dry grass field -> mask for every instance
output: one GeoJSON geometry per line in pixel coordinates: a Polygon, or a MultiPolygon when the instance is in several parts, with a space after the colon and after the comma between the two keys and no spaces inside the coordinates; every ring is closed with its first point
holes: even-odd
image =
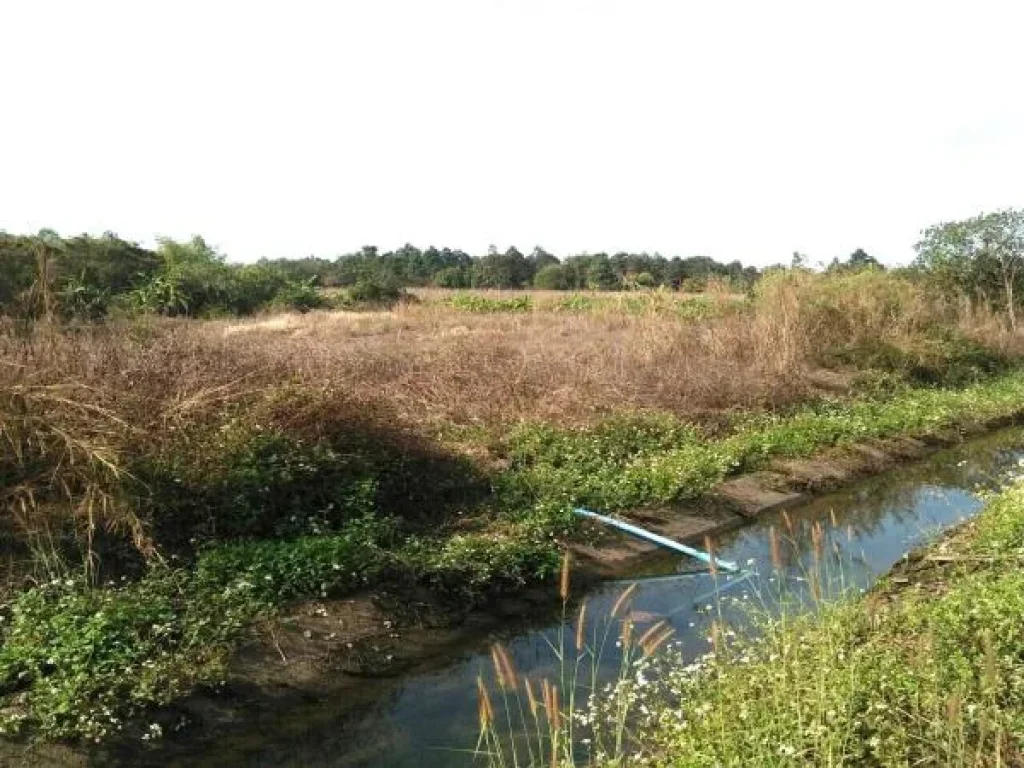
{"type": "MultiPolygon", "coordinates": [[[[567,311],[538,304],[525,311],[463,311],[445,302],[453,292],[425,291],[430,300],[373,311],[315,311],[236,320],[139,320],[25,340],[9,333],[0,336],[2,386],[33,384],[80,387],[82,400],[111,408],[129,423],[163,421],[257,392],[286,386],[332,393],[338,407],[379,411],[406,426],[430,430],[471,426],[500,431],[522,420],[541,420],[563,425],[581,425],[613,412],[652,409],[713,426],[722,414],[783,408],[825,394],[841,394],[865,367],[935,362],[948,353],[935,329],[946,329],[1000,354],[1015,354],[1021,342],[995,315],[929,297],[919,286],[889,276],[868,274],[842,279],[794,275],[766,283],[752,300],[725,294],[696,297],[708,311],[695,318],[682,318],[654,293],[623,310],[616,296],[598,295],[602,303],[567,311]]],[[[672,294],[672,303],[689,300],[672,294]]],[[[619,295],[636,302],[636,294],[619,295]]],[[[507,292],[500,299],[523,295],[507,292]]]]}

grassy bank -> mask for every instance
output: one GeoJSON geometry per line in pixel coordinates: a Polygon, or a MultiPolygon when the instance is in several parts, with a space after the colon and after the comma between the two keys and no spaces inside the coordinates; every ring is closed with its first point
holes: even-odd
{"type": "MultiPolygon", "coordinates": [[[[97,590],[78,578],[59,578],[21,593],[7,609],[5,642],[0,652],[0,679],[5,680],[8,707],[0,725],[7,734],[26,728],[48,736],[101,738],[146,707],[172,701],[196,684],[216,682],[223,674],[229,654],[253,619],[287,600],[338,596],[375,583],[426,585],[440,594],[471,602],[495,591],[549,578],[557,569],[559,551],[556,539],[573,530],[568,503],[579,500],[613,509],[698,495],[729,473],[776,456],[808,455],[821,448],[863,438],[934,431],[1018,413],[1024,400],[1024,374],[1015,373],[961,390],[911,390],[889,401],[870,400],[799,412],[787,418],[762,420],[718,441],[700,442],[691,430],[673,421],[618,421],[584,434],[564,433],[541,444],[546,452],[519,437],[518,462],[533,456],[533,464],[507,469],[493,502],[500,510],[478,531],[435,536],[403,530],[398,522],[369,514],[316,534],[211,544],[200,549],[191,567],[151,566],[143,577],[97,590]],[[570,474],[544,474],[545,482],[537,482],[538,472],[556,459],[570,474]]],[[[829,609],[838,626],[846,624],[849,610],[829,609]]]]}
{"type": "Polygon", "coordinates": [[[640,313],[612,306],[593,311],[419,304],[386,312],[289,315],[249,322],[148,321],[0,334],[1,484],[6,515],[1,533],[11,566],[0,651],[3,733],[102,740],[145,709],[174,700],[194,686],[221,681],[228,658],[254,621],[292,600],[330,598],[381,585],[469,608],[499,593],[553,577],[562,542],[583,533],[570,508],[577,502],[612,511],[699,497],[730,474],[860,440],[938,432],[1019,414],[1024,404],[1024,374],[1017,371],[1017,338],[983,313],[932,299],[908,281],[872,273],[827,279],[798,272],[763,281],[752,301],[726,313],[681,320],[676,311],[640,313]]]}
{"type": "MultiPolygon", "coordinates": [[[[1018,765],[1024,756],[1024,578],[1019,567],[1024,553],[1024,486],[1019,485],[992,499],[981,515],[895,580],[883,581],[868,597],[819,602],[811,613],[762,620],[759,641],[738,640],[724,627],[713,633],[713,652],[689,665],[668,653],[645,673],[658,682],[626,681],[609,700],[629,702],[630,748],[616,755],[612,749],[596,759],[600,765],[633,762],[662,766],[769,765],[1018,765]]],[[[608,722],[606,707],[597,706],[591,717],[608,722]]]]}
{"type": "Polygon", "coordinates": [[[635,585],[622,592],[607,616],[593,615],[584,604],[566,626],[576,625],[574,636],[559,635],[552,646],[560,672],[555,682],[519,676],[501,645],[494,648],[494,680],[479,679],[479,760],[486,765],[713,766],[880,765],[1017,766],[1024,757],[1024,612],[1024,482],[990,498],[980,515],[908,557],[866,594],[846,579],[843,531],[816,523],[809,533],[810,562],[802,578],[789,577],[783,550],[800,544],[796,530],[771,531],[771,563],[763,564],[769,575],[747,594],[722,595],[707,609],[707,651],[695,658],[666,643],[676,631],[663,620],[642,632],[633,626],[629,605],[635,585]],[[611,637],[621,658],[617,680],[606,684],[595,671],[611,637]]]}

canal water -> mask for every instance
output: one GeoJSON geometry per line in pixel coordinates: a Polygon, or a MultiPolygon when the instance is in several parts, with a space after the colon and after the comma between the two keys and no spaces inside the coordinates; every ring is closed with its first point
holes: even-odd
{"type": "MultiPolygon", "coordinates": [[[[712,537],[717,556],[761,574],[732,585],[726,574],[684,574],[694,563],[664,553],[643,564],[646,577],[602,583],[589,592],[587,615],[596,627],[628,584],[637,582],[630,609],[639,631],[655,621],[665,619],[677,629],[674,640],[688,656],[696,656],[708,650],[709,606],[716,604],[715,589],[730,587],[725,593],[741,601],[785,587],[799,594],[815,559],[810,531],[817,522],[842,554],[842,582],[866,588],[915,546],[926,542],[945,528],[977,513],[983,504],[978,493],[997,489],[1024,473],[1024,428],[1011,428],[938,452],[926,460],[850,484],[846,488],[786,510],[764,515],[744,526],[712,537]],[[772,568],[769,531],[773,526],[782,536],[782,571],[772,568]]],[[[319,701],[262,716],[256,721],[240,724],[225,738],[190,749],[179,741],[139,752],[135,764],[174,766],[323,766],[327,768],[421,768],[471,766],[477,728],[476,675],[493,678],[489,646],[497,639],[505,644],[521,674],[558,678],[552,646],[563,631],[570,638],[574,629],[556,617],[525,619],[477,639],[438,667],[395,679],[367,680],[358,700],[319,701]]],[[[609,643],[602,660],[605,679],[613,680],[620,664],[613,643],[609,643]]]]}

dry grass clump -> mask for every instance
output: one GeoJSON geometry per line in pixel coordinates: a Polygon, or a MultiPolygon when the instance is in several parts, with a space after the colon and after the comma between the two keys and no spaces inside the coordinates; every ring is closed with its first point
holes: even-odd
{"type": "Polygon", "coordinates": [[[824,380],[832,391],[843,378],[821,376],[821,353],[828,348],[883,341],[899,348],[912,348],[937,326],[956,330],[988,348],[1014,353],[1022,343],[989,313],[929,297],[919,284],[877,272],[835,278],[794,271],[766,278],[745,310],[706,320],[684,321],[672,315],[551,311],[471,313],[436,304],[402,305],[391,311],[287,314],[244,321],[158,321],[88,331],[59,338],[50,352],[53,367],[87,385],[118,390],[140,409],[132,423],[172,422],[251,391],[288,385],[330,388],[361,409],[373,407],[410,426],[434,429],[464,424],[497,430],[522,420],[543,420],[568,425],[586,423],[621,409],[660,409],[694,421],[715,421],[723,411],[784,408],[819,394],[824,380]]]}
{"type": "Polygon", "coordinates": [[[732,316],[710,324],[684,323],[675,318],[599,313],[465,314],[437,306],[409,306],[367,317],[352,313],[318,313],[281,320],[195,324],[192,329],[203,346],[219,349],[244,369],[287,371],[310,380],[330,380],[350,391],[386,400],[399,414],[415,423],[504,425],[528,418],[574,425],[622,408],[654,408],[693,417],[734,408],[758,408],[784,405],[808,396],[809,382],[785,368],[786,357],[768,349],[758,327],[745,316],[732,316]]]}
{"type": "Polygon", "coordinates": [[[51,576],[60,571],[66,553],[64,543],[69,537],[80,542],[84,569],[91,574],[97,565],[97,537],[110,531],[130,537],[139,552],[152,554],[152,546],[135,511],[125,503],[119,489],[130,480],[123,467],[121,452],[123,437],[134,429],[104,402],[103,393],[66,376],[51,366],[36,367],[31,356],[20,361],[6,358],[0,365],[0,508],[5,514],[0,519],[10,555],[30,556],[36,571],[51,576]]]}
{"type": "MultiPolygon", "coordinates": [[[[836,278],[791,271],[764,280],[746,310],[707,320],[683,321],[672,315],[602,311],[574,313],[552,311],[467,313],[436,304],[402,306],[386,313],[323,312],[242,322],[195,323],[187,326],[188,343],[201,346],[241,369],[332,382],[355,397],[382,400],[405,421],[433,427],[455,424],[499,427],[525,419],[578,425],[620,409],[660,409],[694,421],[711,420],[725,411],[784,408],[821,392],[821,353],[831,348],[884,343],[907,351],[923,346],[936,327],[955,329],[987,347],[1014,352],[1021,343],[988,315],[931,296],[914,282],[878,272],[836,278]]],[[[837,378],[830,378],[827,387],[834,391],[837,378]]]]}

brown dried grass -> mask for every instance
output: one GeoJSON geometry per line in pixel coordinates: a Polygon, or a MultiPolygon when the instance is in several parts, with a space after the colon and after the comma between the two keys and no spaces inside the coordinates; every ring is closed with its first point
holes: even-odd
{"type": "Polygon", "coordinates": [[[565,425],[586,424],[617,410],[654,409],[712,425],[729,412],[782,408],[843,387],[844,377],[822,371],[816,361],[823,348],[862,339],[882,339],[897,346],[917,344],[934,325],[946,325],[988,348],[1012,355],[1024,352],[1024,337],[1009,332],[1001,317],[977,306],[930,297],[920,285],[890,276],[856,277],[845,281],[792,272],[764,282],[743,310],[709,320],[685,321],[667,314],[530,312],[473,314],[434,303],[402,305],[390,311],[289,314],[238,321],[141,320],[55,332],[45,327],[28,336],[12,326],[0,327],[0,446],[7,478],[1,499],[8,523],[34,535],[50,530],[52,510],[63,500],[72,507],[74,524],[87,541],[101,527],[127,529],[145,549],[145,531],[127,508],[115,502],[113,489],[122,479],[120,457],[141,447],[153,451],[195,425],[220,423],[231,406],[266,401],[283,392],[292,393],[274,406],[273,415],[290,429],[311,430],[334,419],[375,420],[430,440],[456,426],[478,428],[464,448],[479,456],[486,441],[520,420],[543,420],[565,425]]]}
{"type": "Polygon", "coordinates": [[[684,323],[670,317],[536,312],[520,314],[462,314],[440,306],[401,306],[390,313],[321,313],[258,321],[192,324],[189,343],[215,350],[242,370],[272,371],[309,380],[330,380],[352,392],[382,399],[405,420],[433,426],[449,424],[499,426],[530,418],[574,425],[619,409],[659,409],[690,417],[719,411],[780,406],[808,396],[809,381],[794,372],[787,356],[767,347],[761,327],[742,314],[707,323],[684,323]]]}
{"type": "Polygon", "coordinates": [[[888,276],[845,282],[796,273],[764,284],[746,310],[699,322],[658,314],[532,312],[475,314],[427,303],[374,312],[332,311],[224,321],[156,320],[94,328],[57,336],[49,345],[19,343],[9,334],[0,334],[0,352],[35,371],[49,369],[52,382],[74,381],[95,390],[100,403],[117,402],[116,413],[139,428],[163,428],[216,411],[219,405],[255,391],[272,390],[286,384],[343,394],[339,406],[382,410],[398,422],[433,432],[453,425],[480,426],[496,431],[522,420],[543,420],[566,425],[583,424],[622,409],[657,409],[695,421],[714,420],[724,412],[783,408],[837,387],[837,378],[823,376],[815,357],[829,345],[881,338],[895,344],[913,344],[928,328],[945,323],[990,348],[1016,354],[1024,345],[992,312],[930,298],[920,286],[888,276]]]}

